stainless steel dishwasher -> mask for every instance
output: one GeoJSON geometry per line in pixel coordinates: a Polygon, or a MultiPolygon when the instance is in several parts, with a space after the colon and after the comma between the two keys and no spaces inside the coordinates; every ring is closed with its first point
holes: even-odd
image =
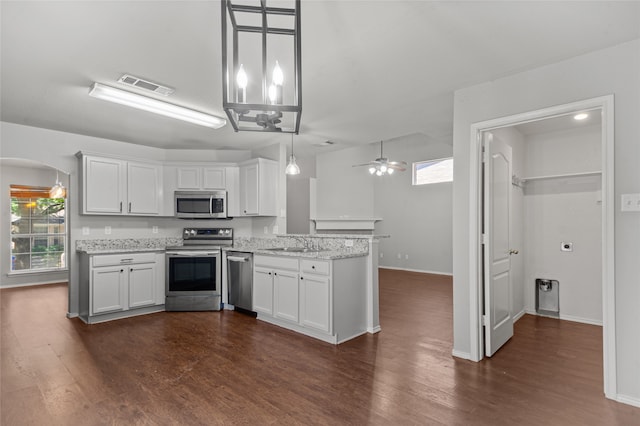
{"type": "Polygon", "coordinates": [[[252,298],[253,274],[253,254],[249,252],[228,251],[227,254],[227,273],[228,303],[232,305],[240,311],[244,311],[247,313],[253,313],[252,298]]]}

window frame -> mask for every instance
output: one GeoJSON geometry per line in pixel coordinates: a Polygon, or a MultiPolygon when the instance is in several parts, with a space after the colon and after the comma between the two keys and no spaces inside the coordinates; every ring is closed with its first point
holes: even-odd
{"type": "MultiPolygon", "coordinates": [[[[28,232],[24,233],[18,232],[13,233],[14,221],[14,214],[11,205],[15,202],[38,203],[38,199],[52,199],[48,195],[48,188],[23,185],[11,185],[9,197],[10,206],[9,225],[9,270],[6,275],[14,275],[37,274],[68,271],[68,248],[69,240],[68,235],[67,198],[63,196],[63,208],[59,210],[64,211],[61,222],[53,225],[63,225],[63,232],[50,232],[51,218],[51,213],[43,216],[34,215],[33,207],[29,208],[28,226],[28,232]],[[34,250],[36,239],[43,239],[47,241],[46,247],[50,246],[49,242],[57,240],[63,243],[62,249],[51,252],[59,255],[62,259],[61,266],[36,268],[33,267],[34,255],[41,253],[34,250]],[[14,269],[14,257],[19,255],[29,255],[28,269],[14,269]],[[29,251],[17,253],[14,241],[21,238],[28,239],[29,251]],[[33,221],[41,221],[44,220],[43,224],[47,227],[47,232],[33,232],[33,221]]],[[[46,248],[42,253],[46,256],[47,252],[46,248]]]]}
{"type": "Polygon", "coordinates": [[[412,162],[412,186],[420,186],[453,182],[453,160],[454,160],[453,156],[448,156],[450,157],[445,157],[434,159],[412,162]],[[451,180],[445,180],[434,182],[430,182],[418,183],[417,178],[418,166],[425,164],[433,163],[437,163],[446,161],[447,160],[451,160],[451,169],[452,171],[451,176],[451,180]]]}

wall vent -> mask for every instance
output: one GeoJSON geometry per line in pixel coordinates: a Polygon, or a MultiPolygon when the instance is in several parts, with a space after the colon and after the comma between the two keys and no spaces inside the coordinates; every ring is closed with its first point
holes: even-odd
{"type": "Polygon", "coordinates": [[[174,89],[133,76],[125,74],[117,82],[156,93],[164,96],[168,96],[174,92],[174,89]]]}

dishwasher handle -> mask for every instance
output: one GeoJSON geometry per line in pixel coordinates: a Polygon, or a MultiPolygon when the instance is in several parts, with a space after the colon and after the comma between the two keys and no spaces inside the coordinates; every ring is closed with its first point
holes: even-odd
{"type": "Polygon", "coordinates": [[[227,256],[227,260],[229,261],[238,262],[245,262],[249,261],[249,257],[237,256],[231,255],[233,256],[227,256]]]}

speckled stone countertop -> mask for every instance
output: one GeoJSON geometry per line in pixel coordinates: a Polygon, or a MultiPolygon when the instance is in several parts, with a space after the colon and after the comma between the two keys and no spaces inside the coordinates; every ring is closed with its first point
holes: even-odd
{"type": "Polygon", "coordinates": [[[177,237],[168,237],[164,238],[151,238],[129,239],[106,239],[76,240],[76,251],[81,253],[92,254],[113,254],[120,253],[143,252],[164,251],[169,246],[182,246],[183,240],[177,237]]]}
{"type": "Polygon", "coordinates": [[[330,237],[318,237],[314,235],[282,235],[275,238],[235,238],[233,248],[224,248],[228,251],[234,250],[274,256],[299,257],[331,260],[355,257],[368,256],[368,238],[361,238],[361,236],[355,238],[340,236],[340,238],[330,237]],[[286,247],[303,247],[306,245],[312,248],[319,248],[319,251],[299,252],[276,251],[268,250],[271,248],[286,247]],[[353,246],[346,247],[345,240],[350,240],[353,246]]]}
{"type": "MultiPolygon", "coordinates": [[[[374,236],[368,235],[328,235],[281,235],[269,238],[249,238],[243,237],[235,238],[233,246],[223,250],[235,250],[275,256],[298,257],[324,259],[331,260],[345,258],[367,256],[369,243],[374,236]],[[318,251],[300,252],[274,251],[267,249],[282,247],[304,247],[306,246],[319,249],[318,251]]],[[[166,247],[183,245],[183,240],[178,237],[168,237],[164,238],[110,239],[76,240],[76,251],[90,255],[164,251],[166,247]]]]}

